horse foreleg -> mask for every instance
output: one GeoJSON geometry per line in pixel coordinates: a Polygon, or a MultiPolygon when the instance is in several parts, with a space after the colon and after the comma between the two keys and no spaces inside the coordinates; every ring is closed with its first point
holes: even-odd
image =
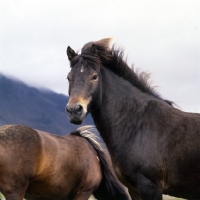
{"type": "Polygon", "coordinates": [[[137,186],[137,187],[139,194],[140,195],[142,200],[162,200],[162,189],[156,184],[142,175],[140,175],[138,179],[137,186]]]}
{"type": "Polygon", "coordinates": [[[78,192],[73,198],[73,200],[88,200],[92,193],[92,191],[86,191],[88,192],[85,191],[81,191],[83,192],[78,192]]]}
{"type": "Polygon", "coordinates": [[[17,192],[13,192],[8,194],[6,193],[4,193],[4,196],[6,200],[23,200],[24,198],[24,193],[17,192]]]}
{"type": "Polygon", "coordinates": [[[25,191],[26,191],[26,187],[22,188],[18,188],[18,189],[15,187],[10,186],[11,184],[9,185],[8,183],[3,186],[1,185],[4,185],[0,183],[0,191],[3,195],[3,198],[1,199],[1,194],[0,196],[0,200],[22,200],[24,199],[25,191]]]}

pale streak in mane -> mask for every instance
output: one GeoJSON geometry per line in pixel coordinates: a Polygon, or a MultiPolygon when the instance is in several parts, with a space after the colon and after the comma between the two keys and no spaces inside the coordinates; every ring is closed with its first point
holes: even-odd
{"type": "Polygon", "coordinates": [[[96,126],[88,125],[87,126],[83,126],[78,128],[76,131],[77,132],[72,133],[73,136],[73,134],[75,135],[79,135],[83,137],[84,138],[86,138],[92,142],[99,150],[103,151],[101,144],[98,141],[99,139],[97,135],[93,133],[97,133],[97,131],[95,127],[96,126]]]}

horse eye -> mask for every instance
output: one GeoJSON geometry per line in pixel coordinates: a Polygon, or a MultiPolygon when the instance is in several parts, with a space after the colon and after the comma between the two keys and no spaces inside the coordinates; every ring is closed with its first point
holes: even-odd
{"type": "Polygon", "coordinates": [[[96,74],[94,74],[92,78],[93,81],[96,81],[98,79],[98,75],[96,74]]]}

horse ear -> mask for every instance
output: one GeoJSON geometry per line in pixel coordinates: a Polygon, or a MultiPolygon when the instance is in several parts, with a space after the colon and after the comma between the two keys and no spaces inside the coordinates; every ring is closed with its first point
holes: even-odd
{"type": "Polygon", "coordinates": [[[73,49],[69,46],[68,45],[67,50],[66,52],[69,60],[70,62],[76,55],[77,57],[77,55],[73,49]]]}

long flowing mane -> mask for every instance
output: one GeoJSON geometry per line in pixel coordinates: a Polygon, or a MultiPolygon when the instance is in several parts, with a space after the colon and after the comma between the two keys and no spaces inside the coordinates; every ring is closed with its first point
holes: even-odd
{"type": "Polygon", "coordinates": [[[142,92],[147,93],[157,98],[166,102],[170,105],[174,104],[173,103],[173,102],[166,100],[162,99],[162,98],[155,89],[155,87],[152,87],[150,83],[150,74],[145,72],[141,72],[138,70],[134,70],[134,67],[130,68],[124,58],[124,52],[121,48],[117,48],[113,44],[111,48],[110,45],[111,38],[107,38],[99,41],[94,42],[90,42],[84,45],[81,51],[81,56],[85,59],[87,63],[89,62],[93,64],[93,67],[98,68],[101,66],[108,68],[114,73],[128,81],[134,86],[141,90],[142,92]]]}

